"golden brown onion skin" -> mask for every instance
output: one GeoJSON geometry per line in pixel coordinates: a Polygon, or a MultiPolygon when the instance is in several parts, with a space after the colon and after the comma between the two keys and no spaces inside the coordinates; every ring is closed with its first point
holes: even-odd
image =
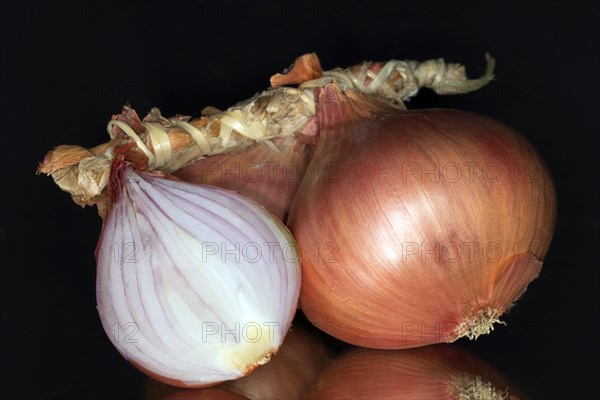
{"type": "Polygon", "coordinates": [[[321,376],[307,398],[311,400],[322,399],[344,399],[348,400],[373,399],[445,399],[449,400],[470,399],[525,399],[504,376],[494,368],[468,352],[451,345],[440,345],[401,351],[389,351],[355,348],[340,356],[321,376]]]}
{"type": "MultiPolygon", "coordinates": [[[[370,348],[399,349],[453,341],[464,335],[477,336],[479,324],[502,314],[537,276],[549,247],[556,219],[556,195],[550,175],[539,155],[520,134],[502,123],[477,114],[455,110],[432,109],[411,111],[389,110],[366,117],[356,117],[356,104],[332,102],[321,104],[319,142],[293,204],[288,224],[296,239],[302,254],[303,276],[300,304],[305,314],[317,327],[346,342],[370,348]]],[[[483,323],[483,332],[492,324],[483,323]]]]}

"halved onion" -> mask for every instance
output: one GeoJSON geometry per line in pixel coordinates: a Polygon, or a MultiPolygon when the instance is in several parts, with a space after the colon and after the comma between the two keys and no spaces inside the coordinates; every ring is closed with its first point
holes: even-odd
{"type": "Polygon", "coordinates": [[[188,184],[172,179],[161,173],[140,172],[125,164],[118,164],[112,169],[111,205],[98,248],[97,297],[98,309],[105,331],[121,354],[140,369],[159,380],[178,386],[201,387],[244,376],[259,365],[266,363],[281,345],[295,313],[300,284],[299,260],[293,238],[283,224],[254,202],[234,192],[213,187],[188,184]]]}

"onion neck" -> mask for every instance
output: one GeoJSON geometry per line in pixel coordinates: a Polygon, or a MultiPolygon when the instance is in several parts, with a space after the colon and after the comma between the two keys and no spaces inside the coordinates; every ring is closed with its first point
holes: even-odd
{"type": "Polygon", "coordinates": [[[488,280],[480,292],[481,300],[474,304],[466,304],[462,311],[462,319],[456,326],[446,341],[451,342],[463,337],[474,340],[480,336],[492,332],[496,324],[506,325],[506,323],[500,320],[500,316],[507,310],[511,308],[526,291],[529,284],[539,276],[542,268],[542,262],[532,252],[526,252],[507,259],[503,262],[491,265],[488,280]]]}
{"type": "Polygon", "coordinates": [[[403,104],[396,105],[380,98],[350,90],[345,91],[336,82],[315,90],[315,97],[317,104],[316,118],[318,127],[314,138],[304,139],[314,144],[317,149],[331,146],[344,137],[350,135],[358,122],[380,117],[406,109],[403,104]]]}

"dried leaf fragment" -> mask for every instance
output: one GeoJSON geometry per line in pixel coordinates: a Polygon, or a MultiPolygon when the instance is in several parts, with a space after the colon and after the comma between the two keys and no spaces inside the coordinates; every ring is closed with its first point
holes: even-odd
{"type": "Polygon", "coordinates": [[[315,53],[309,53],[303,55],[296,59],[289,72],[282,74],[275,74],[270,79],[271,87],[276,88],[284,85],[293,84],[300,84],[315,79],[319,78],[323,75],[322,72],[320,61],[315,53]]]}

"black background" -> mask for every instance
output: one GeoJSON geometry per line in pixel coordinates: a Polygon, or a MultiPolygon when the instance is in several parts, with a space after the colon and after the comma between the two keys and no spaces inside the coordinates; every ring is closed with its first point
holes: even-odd
{"type": "Polygon", "coordinates": [[[59,144],[77,144],[90,147],[107,140],[106,121],[128,101],[142,114],[157,105],[165,115],[184,114],[197,116],[205,105],[224,108],[267,87],[269,77],[306,52],[316,51],[326,69],[366,60],[443,58],[465,64],[472,77],[483,72],[485,50],[497,58],[496,81],[476,93],[442,98],[425,91],[408,107],[451,107],[479,112],[505,122],[522,132],[540,151],[555,178],[559,203],[559,217],[554,240],[540,278],[531,285],[527,294],[506,320],[510,324],[475,342],[463,344],[504,372],[520,389],[534,398],[589,398],[598,388],[599,263],[596,253],[599,242],[598,116],[600,7],[591,2],[557,4],[538,2],[524,4],[501,2],[414,2],[375,2],[349,3],[252,1],[242,4],[212,1],[145,3],[90,2],[4,3],[0,6],[0,65],[2,204],[0,213],[2,338],[0,398],[9,399],[85,399],[140,398],[145,378],[118,355],[103,332],[95,307],[95,262],[93,253],[101,224],[94,208],[79,209],[48,177],[34,175],[38,163],[51,148],[59,144]]]}

